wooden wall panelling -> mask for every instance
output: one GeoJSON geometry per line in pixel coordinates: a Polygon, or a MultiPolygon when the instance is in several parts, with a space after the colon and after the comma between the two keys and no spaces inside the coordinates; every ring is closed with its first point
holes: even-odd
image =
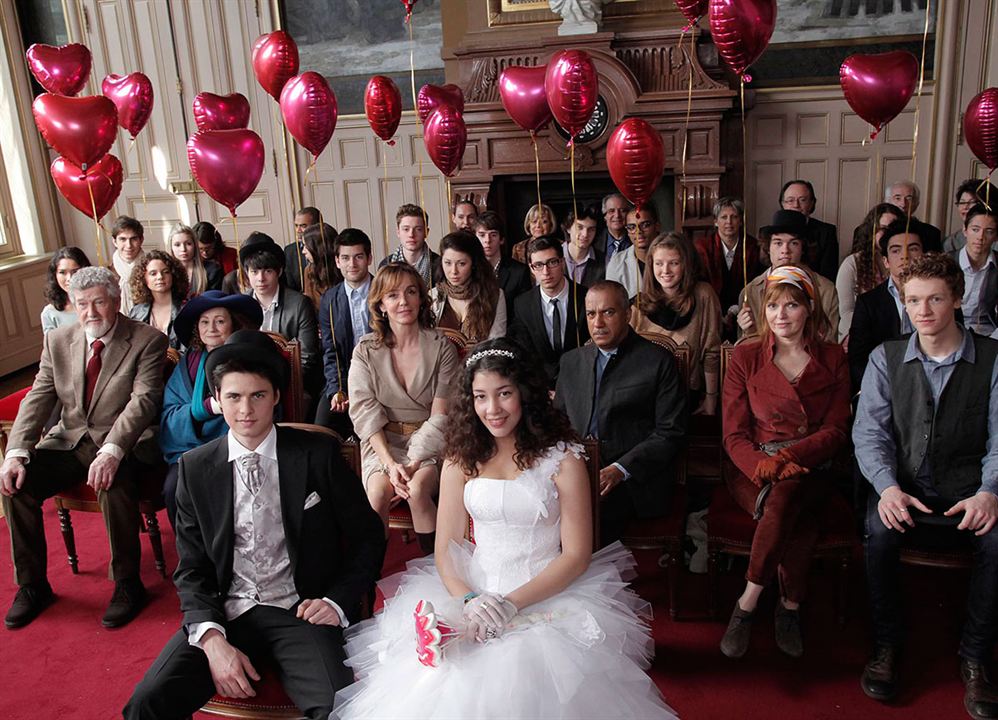
{"type": "Polygon", "coordinates": [[[49,258],[43,257],[35,261],[21,264],[16,267],[7,269],[0,276],[0,372],[0,376],[16,371],[37,361],[41,353],[42,335],[39,315],[44,303],[43,294],[49,258]]]}

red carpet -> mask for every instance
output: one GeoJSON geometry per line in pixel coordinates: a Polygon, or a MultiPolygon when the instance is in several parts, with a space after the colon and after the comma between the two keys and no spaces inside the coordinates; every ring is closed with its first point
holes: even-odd
{"type": "MultiPolygon", "coordinates": [[[[691,621],[674,623],[668,620],[665,581],[651,557],[640,558],[648,573],[635,584],[639,592],[654,604],[657,616],[653,627],[658,650],[652,674],[674,709],[684,718],[763,720],[901,718],[912,720],[964,717],[956,653],[967,576],[947,571],[912,571],[905,574],[909,611],[909,655],[902,668],[905,691],[897,704],[888,708],[864,697],[857,682],[866,654],[866,626],[862,579],[857,571],[852,579],[849,622],[843,630],[834,623],[831,580],[816,567],[810,604],[805,608],[805,659],[796,662],[781,655],[772,640],[771,603],[767,604],[757,625],[750,654],[740,662],[726,660],[716,647],[724,628],[720,622],[691,621]]],[[[153,599],[137,620],[121,630],[107,631],[98,624],[113,587],[106,578],[107,544],[100,515],[73,512],[81,574],[73,577],[66,562],[55,511],[46,512],[49,546],[50,579],[59,600],[30,626],[19,631],[0,630],[0,719],[21,720],[41,718],[106,719],[117,718],[133,687],[178,625],[180,614],[172,583],[156,575],[147,539],[143,537],[143,579],[153,599]]],[[[688,614],[700,613],[705,604],[705,578],[684,575],[684,607],[688,614]]],[[[0,556],[0,611],[6,612],[14,593],[9,555],[5,549],[0,556]]],[[[385,572],[393,572],[418,552],[415,542],[405,546],[394,533],[385,572]]],[[[723,578],[721,603],[727,617],[739,585],[738,571],[723,578]]],[[[163,517],[168,568],[176,564],[170,531],[163,517]]]]}

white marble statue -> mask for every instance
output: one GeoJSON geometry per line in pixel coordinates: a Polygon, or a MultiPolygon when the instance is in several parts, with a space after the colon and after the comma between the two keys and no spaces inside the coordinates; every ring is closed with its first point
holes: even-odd
{"type": "Polygon", "coordinates": [[[561,16],[563,20],[558,31],[558,35],[569,35],[588,34],[598,32],[602,19],[602,7],[614,0],[548,0],[552,11],[561,16]]]}

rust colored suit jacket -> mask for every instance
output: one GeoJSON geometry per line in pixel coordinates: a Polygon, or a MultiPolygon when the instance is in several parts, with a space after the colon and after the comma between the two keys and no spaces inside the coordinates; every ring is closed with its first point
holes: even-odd
{"type": "Polygon", "coordinates": [[[850,412],[850,382],[848,361],[841,346],[819,341],[811,341],[809,349],[812,358],[795,384],[790,383],[773,361],[774,344],[771,338],[767,341],[742,343],[736,347],[724,379],[722,400],[723,442],[727,454],[742,473],[751,478],[758,462],[768,455],[758,447],[763,442],[796,441],[792,449],[802,467],[814,468],[833,458],[847,441],[850,412]]]}
{"type": "Polygon", "coordinates": [[[105,443],[113,443],[127,452],[135,450],[143,461],[153,461],[161,456],[155,442],[155,421],[162,405],[165,357],[168,344],[167,336],[150,326],[119,314],[109,344],[102,354],[102,365],[89,410],[84,409],[85,373],[87,343],[83,328],[77,324],[56,329],[46,333],[39,367],[32,388],[21,403],[8,443],[8,449],[22,449],[32,453],[36,448],[69,451],[76,447],[86,434],[98,449],[105,443]],[[41,432],[57,401],[63,405],[60,420],[39,442],[41,432]]]}

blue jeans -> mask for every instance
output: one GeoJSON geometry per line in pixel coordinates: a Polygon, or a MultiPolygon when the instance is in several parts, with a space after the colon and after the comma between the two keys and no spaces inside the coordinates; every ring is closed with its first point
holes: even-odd
{"type": "Polygon", "coordinates": [[[901,615],[901,592],[899,584],[900,549],[903,544],[907,546],[955,549],[963,544],[972,547],[973,561],[967,603],[967,614],[959,649],[960,657],[974,662],[985,663],[990,661],[998,623],[998,527],[983,536],[977,536],[973,532],[955,529],[961,518],[941,518],[940,515],[957,500],[929,502],[921,498],[934,512],[929,517],[913,512],[916,527],[907,529],[904,534],[884,525],[877,511],[879,496],[871,490],[868,500],[865,522],[864,546],[867,581],[872,611],[874,639],[877,645],[901,646],[903,634],[901,615]]]}

